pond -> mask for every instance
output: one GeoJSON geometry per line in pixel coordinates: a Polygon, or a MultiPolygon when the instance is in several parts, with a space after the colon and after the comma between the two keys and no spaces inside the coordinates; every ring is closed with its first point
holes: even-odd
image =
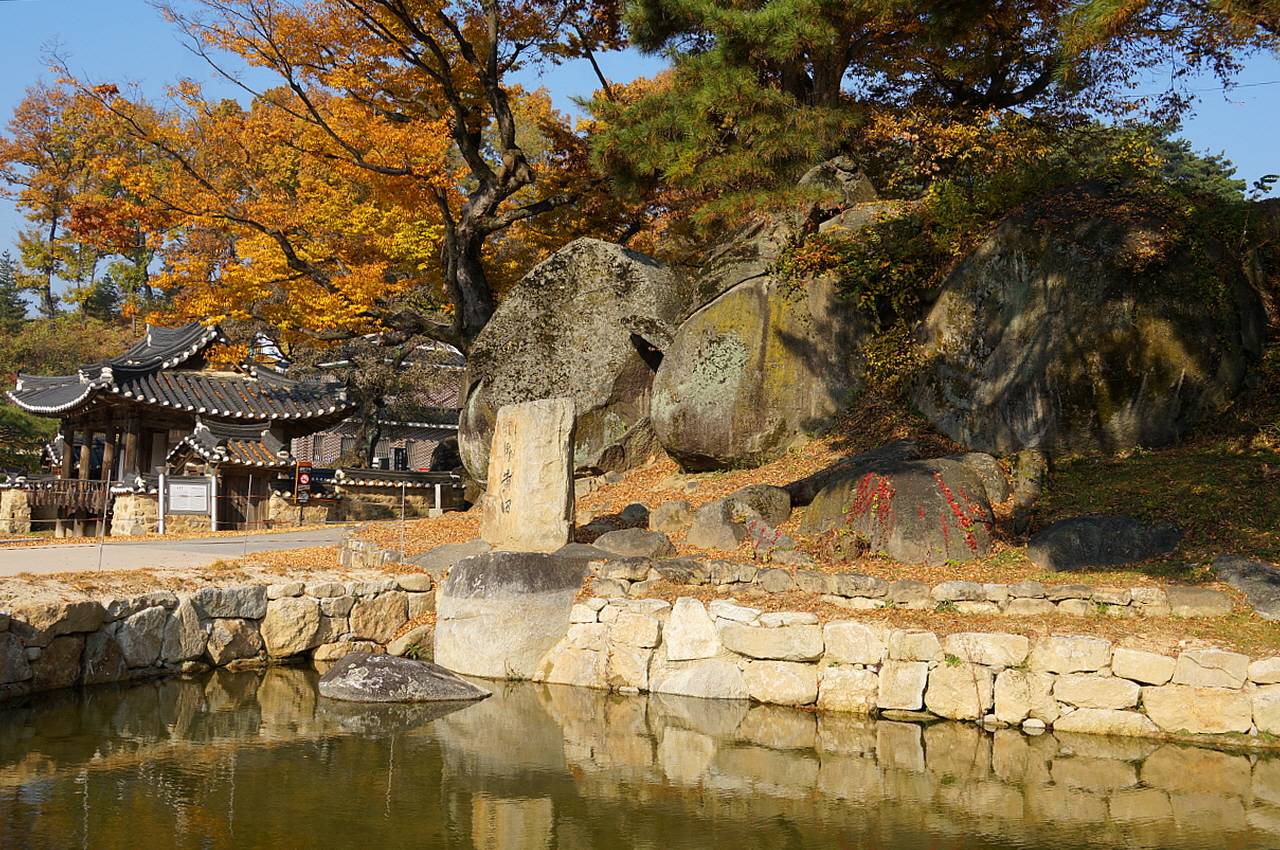
{"type": "Polygon", "coordinates": [[[379,848],[771,848],[1259,848],[1280,846],[1280,760],[1139,740],[1005,730],[986,732],[968,724],[878,721],[735,702],[661,696],[622,696],[560,686],[494,683],[494,697],[462,707],[351,705],[318,698],[312,670],[276,668],[169,680],[127,688],[54,693],[0,711],[0,848],[379,848]]]}

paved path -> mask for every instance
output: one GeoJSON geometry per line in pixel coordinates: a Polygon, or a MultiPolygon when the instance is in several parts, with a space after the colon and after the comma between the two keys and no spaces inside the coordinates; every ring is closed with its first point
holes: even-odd
{"type": "Polygon", "coordinates": [[[242,537],[221,537],[124,542],[119,539],[100,545],[96,542],[39,546],[0,546],[0,576],[12,576],[22,573],[42,574],[104,570],[127,570],[131,569],[201,567],[220,559],[232,559],[259,552],[287,550],[337,544],[347,529],[341,526],[310,531],[275,534],[252,534],[242,537]]]}

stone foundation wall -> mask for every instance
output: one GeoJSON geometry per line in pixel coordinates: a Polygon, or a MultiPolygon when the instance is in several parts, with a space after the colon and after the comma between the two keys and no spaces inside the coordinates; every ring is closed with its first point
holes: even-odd
{"type": "Polygon", "coordinates": [[[25,491],[16,489],[7,489],[0,491],[0,534],[28,534],[32,532],[32,511],[25,491]]]}
{"type": "MultiPolygon", "coordinates": [[[[357,521],[399,519],[401,515],[401,491],[391,489],[343,485],[334,489],[341,494],[341,499],[337,502],[339,518],[344,521],[357,521]]],[[[428,517],[435,504],[434,490],[408,490],[405,494],[405,506],[404,515],[409,518],[428,517]]]]}
{"type": "Polygon", "coordinates": [[[649,692],[717,699],[748,699],[762,703],[894,717],[936,717],[972,721],[991,726],[1159,738],[1180,733],[1263,735],[1280,734],[1280,657],[1254,662],[1244,655],[1216,650],[1186,651],[1174,657],[1116,647],[1108,641],[1089,637],[1047,637],[1035,643],[1023,635],[972,633],[945,636],[847,620],[821,624],[811,613],[769,613],[730,602],[680,598],[674,606],[662,600],[594,597],[573,606],[569,631],[549,656],[537,680],[627,692],[649,692]]]}
{"type": "Polygon", "coordinates": [[[49,602],[16,602],[10,611],[0,611],[0,699],[74,686],[142,680],[208,666],[235,666],[299,656],[330,662],[352,651],[379,652],[408,621],[435,610],[435,581],[430,574],[420,573],[371,581],[300,583],[202,589],[189,595],[158,591],[131,598],[49,602]]]}

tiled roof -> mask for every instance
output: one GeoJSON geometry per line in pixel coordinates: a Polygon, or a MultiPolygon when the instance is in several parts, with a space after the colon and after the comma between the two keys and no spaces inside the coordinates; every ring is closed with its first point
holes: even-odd
{"type": "Polygon", "coordinates": [[[438,484],[455,487],[462,487],[460,478],[452,472],[429,472],[397,471],[344,467],[338,467],[334,473],[333,484],[349,486],[394,487],[405,487],[411,489],[433,487],[438,484]]]}
{"type": "Polygon", "coordinates": [[[198,419],[193,433],[187,436],[168,454],[167,462],[172,463],[177,455],[188,449],[204,459],[213,463],[276,468],[290,466],[295,462],[286,452],[282,452],[285,445],[261,424],[232,424],[213,421],[209,422],[198,419]]]}
{"type": "Polygon", "coordinates": [[[90,403],[98,396],[117,396],[162,407],[226,419],[265,420],[299,420],[331,416],[354,408],[340,383],[295,381],[267,368],[249,368],[249,374],[174,369],[214,342],[223,339],[220,330],[196,325],[176,330],[149,328],[147,338],[131,347],[124,355],[82,367],[75,375],[48,377],[19,374],[17,385],[7,396],[22,408],[37,414],[58,415],[90,403]]]}

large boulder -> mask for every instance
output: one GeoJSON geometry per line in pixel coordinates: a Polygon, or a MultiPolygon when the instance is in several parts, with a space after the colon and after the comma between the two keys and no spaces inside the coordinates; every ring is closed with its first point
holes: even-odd
{"type": "Polygon", "coordinates": [[[491,678],[530,679],[543,671],[548,654],[568,631],[573,601],[589,573],[583,562],[539,553],[493,552],[469,557],[456,565],[442,586],[438,602],[435,653],[436,662],[460,673],[491,678]]]}
{"type": "Polygon", "coordinates": [[[818,277],[796,282],[761,275],[741,282],[696,312],[680,328],[662,360],[654,381],[650,415],[662,446],[686,471],[704,471],[768,462],[826,422],[863,387],[865,319],[852,304],[839,298],[836,281],[818,277]]]}
{"type": "Polygon", "coordinates": [[[1243,382],[1247,357],[1261,354],[1263,319],[1262,304],[1238,267],[1216,259],[1214,246],[1178,244],[1170,233],[1177,229],[1153,207],[1114,195],[1097,183],[1084,183],[1012,213],[952,272],[921,330],[926,367],[911,395],[916,405],[946,435],[975,450],[1005,455],[1033,447],[1053,456],[1109,453],[1136,446],[1166,444],[1223,409],[1243,382]]]}
{"type": "Polygon", "coordinates": [[[868,540],[870,551],[883,551],[899,562],[938,565],[950,560],[965,561],[990,555],[993,515],[984,484],[975,472],[959,462],[943,459],[883,463],[859,469],[859,474],[834,480],[819,493],[806,512],[799,531],[814,534],[846,529],[868,540]]]}
{"type": "Polygon", "coordinates": [[[653,258],[622,247],[592,239],[579,239],[552,255],[529,272],[506,297],[469,351],[459,429],[459,451],[468,472],[482,484],[487,481],[490,446],[497,411],[504,405],[556,397],[572,396],[577,406],[574,465],[596,470],[604,453],[608,464],[644,462],[640,445],[652,440],[646,424],[652,382],[664,342],[700,302],[693,280],[653,258]]]}
{"type": "Polygon", "coordinates": [[[490,696],[491,692],[463,679],[447,669],[436,664],[389,655],[356,652],[343,657],[320,678],[318,686],[320,695],[332,699],[363,702],[411,702],[475,700],[490,696]]]}

